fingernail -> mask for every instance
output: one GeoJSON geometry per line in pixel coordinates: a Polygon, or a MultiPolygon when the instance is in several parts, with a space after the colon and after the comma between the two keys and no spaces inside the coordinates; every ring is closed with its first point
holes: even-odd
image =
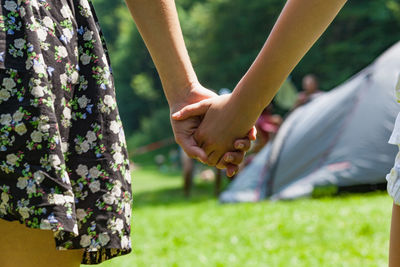
{"type": "Polygon", "coordinates": [[[176,112],[172,114],[172,117],[179,117],[180,116],[180,112],[176,112]]]}
{"type": "Polygon", "coordinates": [[[233,157],[234,156],[228,155],[225,157],[225,161],[228,162],[232,162],[234,160],[233,157]]]}
{"type": "Polygon", "coordinates": [[[243,149],[244,148],[244,144],[240,143],[239,143],[236,148],[239,149],[243,149]]]}

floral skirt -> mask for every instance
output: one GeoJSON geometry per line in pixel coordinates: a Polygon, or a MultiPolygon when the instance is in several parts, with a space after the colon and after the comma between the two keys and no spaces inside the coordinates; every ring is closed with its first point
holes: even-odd
{"type": "Polygon", "coordinates": [[[85,249],[82,264],[96,264],[110,258],[130,252],[131,182],[126,143],[116,101],[114,84],[108,55],[92,4],[86,0],[0,0],[1,5],[0,12],[0,218],[10,221],[18,221],[29,227],[54,231],[57,249],[85,249]]]}

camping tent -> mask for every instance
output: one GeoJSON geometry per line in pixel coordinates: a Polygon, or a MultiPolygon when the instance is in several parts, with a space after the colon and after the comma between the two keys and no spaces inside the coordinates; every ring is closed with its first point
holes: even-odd
{"type": "Polygon", "coordinates": [[[243,170],[220,197],[221,202],[252,202],[267,198],[272,199],[290,199],[311,195],[319,188],[341,187],[345,186],[381,184],[385,182],[385,176],[390,170],[396,154],[397,147],[387,143],[394,125],[395,120],[400,108],[400,104],[395,102],[394,88],[400,72],[400,41],[383,54],[374,62],[342,85],[322,95],[311,102],[297,109],[290,114],[282,125],[273,142],[267,145],[255,158],[252,163],[243,170]]]}

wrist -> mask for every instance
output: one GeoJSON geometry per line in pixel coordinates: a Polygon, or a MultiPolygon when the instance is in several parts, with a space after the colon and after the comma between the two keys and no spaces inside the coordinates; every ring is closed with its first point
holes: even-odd
{"type": "Polygon", "coordinates": [[[247,92],[240,92],[241,90],[237,87],[232,93],[232,95],[230,99],[230,106],[238,107],[236,109],[241,111],[241,113],[240,111],[241,117],[246,118],[254,124],[264,109],[265,108],[265,104],[258,98],[259,99],[254,99],[251,97],[245,94],[247,92]]]}
{"type": "Polygon", "coordinates": [[[171,109],[175,107],[182,105],[180,104],[185,102],[185,99],[187,99],[193,89],[198,83],[197,81],[186,81],[188,82],[174,85],[167,85],[163,86],[166,96],[169,105],[171,109]]]}
{"type": "Polygon", "coordinates": [[[181,93],[170,98],[168,101],[171,113],[177,112],[184,107],[188,105],[193,104],[206,99],[217,96],[217,94],[210,90],[205,88],[196,80],[190,83],[184,87],[183,86],[181,90],[177,90],[181,93]]]}

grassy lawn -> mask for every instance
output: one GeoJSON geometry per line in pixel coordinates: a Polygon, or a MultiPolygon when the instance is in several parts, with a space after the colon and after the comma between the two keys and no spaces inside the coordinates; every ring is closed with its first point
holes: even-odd
{"type": "Polygon", "coordinates": [[[213,184],[197,183],[191,199],[186,201],[181,192],[181,179],[179,174],[162,174],[153,168],[146,167],[133,173],[134,206],[132,233],[134,253],[103,263],[100,267],[149,266],[283,266],[386,266],[391,208],[391,200],[385,193],[355,194],[333,198],[307,199],[285,202],[265,202],[255,204],[221,205],[213,197],[213,184]]]}

